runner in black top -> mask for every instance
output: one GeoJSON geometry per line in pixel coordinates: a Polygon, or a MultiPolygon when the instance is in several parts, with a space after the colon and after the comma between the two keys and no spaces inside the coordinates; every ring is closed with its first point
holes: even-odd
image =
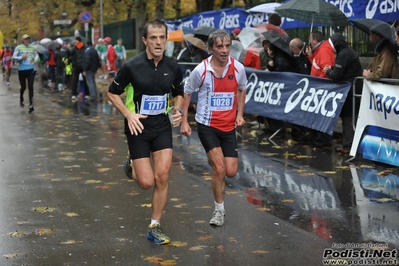
{"type": "Polygon", "coordinates": [[[124,168],[129,178],[133,178],[144,190],[154,187],[152,202],[152,216],[148,231],[147,238],[158,244],[168,244],[171,240],[161,231],[160,222],[167,201],[169,173],[172,163],[172,130],[170,121],[167,114],[169,110],[169,95],[176,97],[173,111],[173,126],[179,126],[183,115],[181,108],[183,100],[182,71],[174,60],[164,56],[165,47],[167,39],[167,28],[164,22],[156,19],[145,24],[142,39],[146,47],[145,52],[141,53],[127,61],[120,70],[109,88],[108,97],[113,104],[125,118],[125,132],[128,142],[130,157],[124,168]],[[125,105],[120,97],[126,91],[126,100],[125,105]],[[151,165],[150,156],[152,157],[154,170],[151,165]]]}

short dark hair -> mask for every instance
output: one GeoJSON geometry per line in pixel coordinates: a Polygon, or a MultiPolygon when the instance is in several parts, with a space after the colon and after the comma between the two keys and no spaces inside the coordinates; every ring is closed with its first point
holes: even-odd
{"type": "Polygon", "coordinates": [[[271,14],[268,18],[268,22],[273,25],[278,26],[280,26],[282,22],[281,19],[280,15],[276,14],[278,13],[275,13],[271,14]]]}
{"type": "Polygon", "coordinates": [[[167,36],[167,26],[165,22],[159,19],[154,19],[156,20],[149,21],[144,25],[143,30],[143,36],[141,37],[147,38],[148,34],[148,28],[150,25],[154,27],[164,27],[165,29],[165,33],[167,36]]]}
{"type": "Polygon", "coordinates": [[[324,36],[322,32],[318,31],[313,32],[311,34],[313,39],[318,40],[316,41],[320,42],[324,40],[324,36]]]}
{"type": "Polygon", "coordinates": [[[87,42],[87,46],[92,46],[93,44],[91,40],[88,40],[87,42]]]}
{"type": "Polygon", "coordinates": [[[80,36],[76,36],[75,39],[76,40],[80,42],[82,42],[82,38],[80,36]]]}

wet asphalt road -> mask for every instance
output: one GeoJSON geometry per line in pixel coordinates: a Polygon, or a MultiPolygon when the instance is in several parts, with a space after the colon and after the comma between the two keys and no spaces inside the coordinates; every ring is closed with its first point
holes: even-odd
{"type": "Polygon", "coordinates": [[[223,228],[213,228],[208,225],[213,209],[213,200],[210,182],[210,171],[205,154],[195,133],[191,138],[182,137],[176,130],[174,137],[175,151],[171,173],[169,199],[161,225],[173,242],[167,246],[159,246],[147,240],[145,236],[150,217],[150,209],[151,191],[144,191],[125,177],[121,167],[127,155],[122,118],[109,104],[70,103],[67,93],[38,93],[40,84],[36,82],[35,112],[29,115],[27,106],[19,107],[19,87],[14,75],[9,89],[0,80],[0,174],[0,214],[1,233],[0,240],[0,265],[322,265],[323,249],[332,247],[332,243],[384,243],[390,249],[399,247],[399,204],[397,200],[399,189],[398,169],[355,159],[352,166],[345,162],[348,158],[328,149],[293,143],[285,133],[279,134],[270,142],[267,137],[271,134],[260,130],[245,128],[238,129],[240,148],[240,170],[235,178],[227,180],[226,205],[226,222],[223,228]]]}

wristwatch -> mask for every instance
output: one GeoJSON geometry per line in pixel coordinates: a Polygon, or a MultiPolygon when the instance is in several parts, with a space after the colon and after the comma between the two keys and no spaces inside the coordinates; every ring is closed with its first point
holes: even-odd
{"type": "Polygon", "coordinates": [[[183,110],[180,108],[175,108],[178,109],[176,110],[180,112],[181,116],[185,115],[184,114],[183,110]]]}

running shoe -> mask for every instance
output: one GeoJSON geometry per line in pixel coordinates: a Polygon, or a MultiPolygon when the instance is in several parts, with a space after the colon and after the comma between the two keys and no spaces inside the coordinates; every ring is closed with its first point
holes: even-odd
{"type": "Polygon", "coordinates": [[[10,86],[10,82],[7,82],[7,86],[10,86]]]}
{"type": "Polygon", "coordinates": [[[210,225],[218,226],[222,226],[224,225],[225,211],[223,210],[214,210],[212,218],[210,221],[210,225]]]}
{"type": "Polygon", "coordinates": [[[32,106],[30,106],[29,109],[29,113],[32,113],[34,111],[34,107],[32,106]]]}
{"type": "Polygon", "coordinates": [[[71,98],[71,102],[72,100],[73,102],[77,100],[77,98],[74,94],[71,98]]]}
{"type": "Polygon", "coordinates": [[[125,162],[123,166],[123,169],[126,175],[129,179],[133,179],[132,174],[132,170],[133,172],[132,166],[130,162],[130,160],[129,160],[125,161],[125,162]]]}
{"type": "Polygon", "coordinates": [[[163,245],[164,244],[169,244],[170,242],[170,238],[166,235],[163,232],[159,224],[155,224],[153,225],[148,227],[147,239],[152,240],[157,244],[163,245]]]}
{"type": "Polygon", "coordinates": [[[22,101],[20,101],[20,106],[23,107],[24,107],[24,102],[22,101]]]}

